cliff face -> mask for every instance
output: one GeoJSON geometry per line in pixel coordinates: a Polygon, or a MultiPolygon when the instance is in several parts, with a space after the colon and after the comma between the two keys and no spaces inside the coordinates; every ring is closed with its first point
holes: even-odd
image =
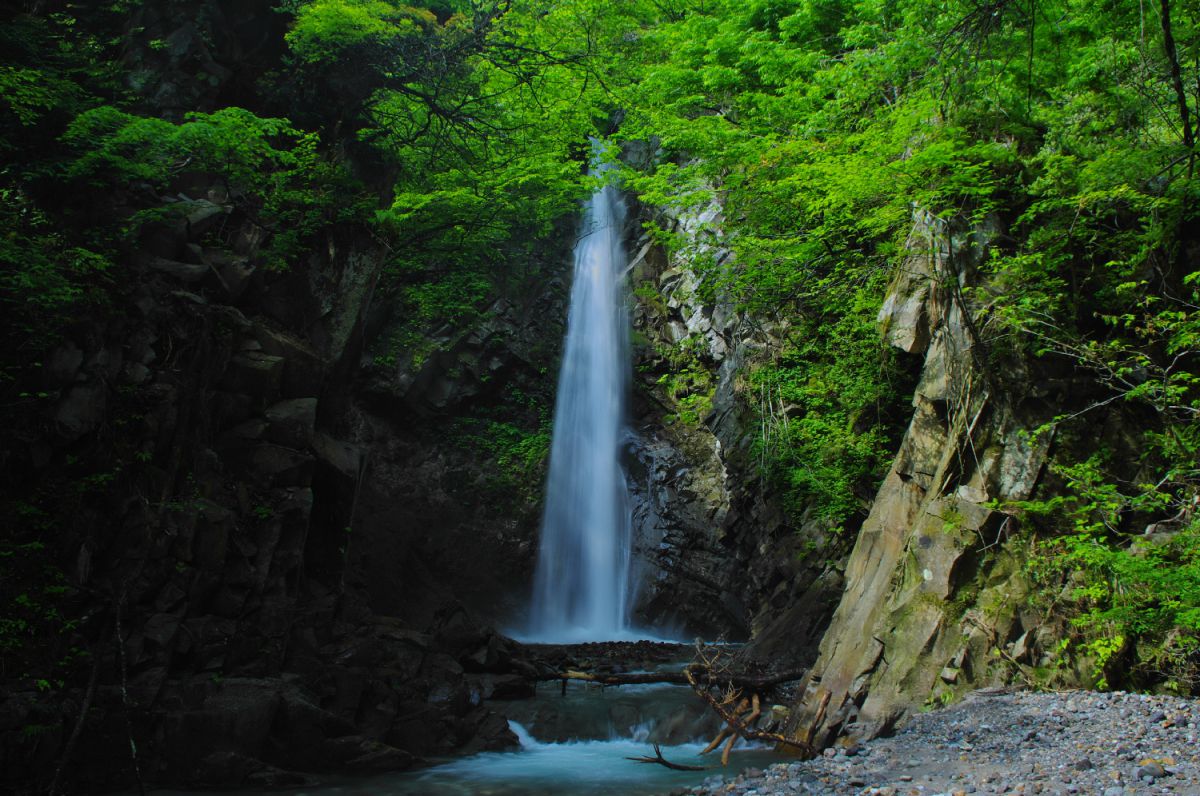
{"type": "Polygon", "coordinates": [[[508,472],[455,426],[474,411],[537,429],[538,411],[509,401],[511,390],[543,391],[562,312],[559,251],[547,254],[550,279],[533,269],[527,307],[498,298],[474,325],[431,335],[433,356],[383,366],[370,349],[386,345],[387,319],[399,306],[374,290],[385,258],[352,229],[342,230],[286,274],[264,273],[251,266],[262,232],[224,205],[217,185],[197,197],[172,197],[190,205],[186,224],[156,229],[126,266],[137,273],[116,317],[84,319],[46,357],[51,373],[45,392],[58,396],[37,426],[17,430],[5,446],[8,480],[37,496],[54,487],[63,468],[108,468],[78,504],[70,531],[58,537],[48,560],[71,562],[65,575],[90,606],[52,648],[85,656],[94,685],[45,696],[33,682],[9,681],[0,715],[5,781],[44,784],[81,713],[88,715],[66,776],[91,788],[129,783],[135,762],[146,780],[195,784],[284,784],[304,781],[295,771],[377,771],[409,767],[419,755],[512,743],[504,721],[479,703],[511,669],[507,644],[467,616],[462,606],[497,605],[497,595],[521,596],[537,523],[537,488],[506,494],[508,472]]]}
{"type": "Polygon", "coordinates": [[[779,349],[784,331],[778,324],[737,311],[728,299],[712,294],[703,283],[703,263],[724,263],[732,255],[722,244],[723,209],[716,201],[706,206],[675,211],[654,220],[670,231],[680,233],[687,244],[669,254],[647,236],[637,242],[630,269],[635,337],[635,431],[633,481],[638,499],[635,517],[641,556],[648,570],[640,603],[642,616],[709,638],[757,639],[756,654],[762,659],[795,666],[810,661],[841,587],[838,543],[824,525],[813,520],[796,529],[761,480],[753,446],[760,429],[746,378],[749,368],[779,349]]]}
{"type": "MultiPolygon", "coordinates": [[[[499,424],[516,438],[536,437],[544,425],[564,316],[565,243],[549,242],[464,319],[432,328],[410,321],[404,299],[382,278],[391,255],[369,230],[350,222],[332,225],[282,270],[264,269],[262,251],[277,230],[265,227],[218,177],[184,171],[165,191],[142,185],[114,190],[89,213],[99,223],[142,210],[154,217],[122,251],[105,283],[105,297],[48,338],[22,340],[40,364],[19,402],[5,405],[0,450],[3,505],[34,542],[13,529],[5,539],[1,595],[7,608],[0,634],[0,777],[5,787],[94,791],[146,782],[220,786],[302,784],[308,772],[373,772],[408,768],[423,756],[515,744],[504,720],[482,704],[490,695],[527,693],[509,643],[475,617],[507,620],[524,594],[539,516],[540,465],[479,444],[499,424]],[[423,342],[420,352],[393,343],[401,323],[423,342]]],[[[152,110],[167,117],[233,102],[266,102],[252,93],[263,70],[278,64],[285,20],[269,3],[143,4],[130,21],[127,76],[152,110]]]]}
{"type": "Polygon", "coordinates": [[[975,269],[999,229],[985,225],[967,231],[952,229],[942,221],[920,214],[909,241],[910,255],[897,271],[878,319],[888,343],[925,359],[913,402],[913,415],[895,459],[877,493],[845,569],[846,586],[792,720],[792,731],[821,748],[842,733],[872,738],[924,704],[941,702],[972,688],[1011,681],[1018,662],[1034,662],[1056,640],[1023,603],[1028,587],[1022,568],[1028,540],[1016,535],[1019,519],[996,507],[1029,498],[1039,482],[1054,435],[1034,432],[1056,411],[1048,398],[1055,388],[1048,374],[1039,374],[1039,384],[1015,361],[998,368],[972,326],[963,289],[977,284],[975,269]]]}
{"type": "MultiPolygon", "coordinates": [[[[643,489],[637,518],[650,575],[641,606],[648,616],[675,616],[692,631],[749,638],[748,657],[777,666],[813,665],[790,717],[791,732],[821,747],[841,736],[870,737],[886,731],[916,709],[949,701],[974,688],[1028,679],[1033,671],[1064,685],[1086,682],[1081,660],[1072,668],[1052,665],[1054,648],[1068,629],[1027,604],[1031,585],[1024,569],[1032,541],[1009,505],[1054,491],[1042,483],[1056,437],[1047,424],[1063,407],[1086,400],[1088,387],[1071,371],[988,348],[971,321],[988,289],[977,272],[992,240],[1002,232],[995,221],[968,228],[919,213],[914,220],[906,258],[897,269],[877,319],[886,343],[923,362],[912,399],[912,417],[861,528],[847,550],[819,522],[789,520],[763,483],[752,451],[759,409],[746,388],[746,373],[781,347],[787,328],[738,312],[703,288],[704,263],[725,263],[721,207],[717,204],[667,216],[665,225],[688,242],[670,255],[644,240],[631,266],[637,332],[638,440],[634,447],[643,489]]],[[[1096,432],[1115,446],[1120,433],[1106,417],[1096,432]]]]}

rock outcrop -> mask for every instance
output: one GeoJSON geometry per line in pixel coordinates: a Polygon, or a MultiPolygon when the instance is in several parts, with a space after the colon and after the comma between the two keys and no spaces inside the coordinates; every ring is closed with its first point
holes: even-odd
{"type": "Polygon", "coordinates": [[[810,661],[841,589],[838,543],[820,522],[807,522],[797,528],[765,488],[752,448],[760,429],[745,381],[748,369],[780,350],[783,330],[777,324],[736,311],[729,300],[704,288],[705,265],[725,263],[732,254],[722,241],[723,209],[717,200],[707,205],[674,212],[654,220],[687,240],[686,246],[670,255],[646,236],[636,242],[629,273],[633,295],[635,440],[632,444],[631,483],[636,504],[634,522],[644,574],[638,608],[644,620],[709,638],[757,639],[755,655],[789,668],[810,661]]]}
{"type": "Polygon", "coordinates": [[[975,270],[997,230],[985,224],[963,233],[928,215],[918,217],[909,244],[911,254],[898,269],[879,317],[886,340],[910,354],[924,355],[924,368],[913,399],[913,415],[894,462],[881,485],[844,571],[846,587],[792,720],[792,731],[821,748],[841,733],[870,738],[889,729],[923,703],[1011,677],[1008,666],[996,666],[996,651],[1021,637],[1020,657],[1029,656],[1034,640],[1023,635],[1034,623],[1022,614],[1022,596],[1027,590],[1021,567],[1023,542],[1013,539],[1018,519],[1003,510],[1004,504],[1029,498],[1041,476],[1053,435],[1034,431],[1050,418],[1050,406],[1031,395],[1029,376],[1008,366],[1002,374],[994,369],[972,323],[963,289],[976,282],[975,270]]]}

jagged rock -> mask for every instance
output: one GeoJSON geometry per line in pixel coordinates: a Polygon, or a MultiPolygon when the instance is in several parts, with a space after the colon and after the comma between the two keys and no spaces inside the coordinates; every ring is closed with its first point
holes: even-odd
{"type": "Polygon", "coordinates": [[[145,623],[143,627],[143,636],[148,640],[153,642],[160,648],[169,648],[181,625],[181,617],[175,614],[165,613],[159,613],[151,616],[145,623]]]}
{"type": "Polygon", "coordinates": [[[235,300],[242,296],[249,284],[256,270],[254,266],[246,256],[228,254],[223,252],[206,252],[206,256],[219,280],[222,287],[226,292],[230,300],[235,300]]]}
{"type": "Polygon", "coordinates": [[[102,382],[91,382],[72,386],[60,400],[55,410],[53,417],[58,434],[70,443],[95,430],[104,419],[107,408],[107,390],[102,382]]]}
{"type": "Polygon", "coordinates": [[[330,761],[339,767],[355,773],[376,773],[405,770],[412,767],[416,761],[414,755],[384,743],[355,735],[351,735],[326,741],[320,748],[320,752],[328,757],[330,761]]]}
{"type": "Polygon", "coordinates": [[[304,343],[285,333],[268,328],[261,327],[256,330],[256,336],[266,354],[282,358],[284,363],[279,383],[280,395],[284,398],[295,398],[315,396],[320,393],[327,365],[319,355],[304,343]]]}
{"type": "Polygon", "coordinates": [[[906,350],[926,350],[925,367],[914,398],[914,414],[892,467],[878,491],[846,567],[846,589],[823,640],[801,702],[793,713],[790,729],[822,748],[852,722],[859,737],[872,737],[921,705],[939,680],[956,688],[982,684],[959,668],[968,655],[961,645],[965,635],[980,653],[1015,620],[1022,587],[996,565],[976,600],[1002,606],[987,618],[952,613],[950,598],[969,581],[981,549],[999,547],[1012,519],[994,509],[994,504],[1028,498],[1046,460],[1050,434],[1030,437],[1025,432],[1046,420],[1029,407],[1015,408],[989,388],[988,375],[979,370],[973,352],[973,332],[958,301],[949,299],[942,288],[924,289],[916,260],[930,263],[925,272],[952,286],[979,256],[986,234],[975,236],[976,249],[955,242],[961,260],[949,258],[950,245],[937,242],[950,231],[919,217],[913,237],[924,245],[896,279],[882,315],[891,340],[906,350]],[[1003,601],[988,595],[1004,593],[1003,601]]]}
{"type": "Polygon", "coordinates": [[[199,241],[221,221],[221,216],[227,215],[231,209],[227,206],[218,205],[205,199],[191,201],[186,213],[185,220],[188,235],[192,241],[199,241]]]}
{"type": "Polygon", "coordinates": [[[464,754],[473,754],[483,751],[499,751],[517,746],[519,741],[510,728],[506,719],[500,714],[485,708],[479,708],[467,715],[458,726],[459,739],[465,741],[461,747],[464,754]]]}
{"type": "Polygon", "coordinates": [[[319,461],[330,466],[344,477],[350,479],[357,480],[359,475],[365,451],[358,446],[338,440],[322,432],[316,432],[313,437],[312,446],[317,456],[319,461]]]}
{"type": "Polygon", "coordinates": [[[74,381],[84,359],[84,352],[72,341],[68,340],[56,348],[46,359],[43,369],[43,373],[50,387],[61,387],[74,381]]]}
{"type": "Polygon", "coordinates": [[[287,448],[267,443],[261,443],[250,448],[245,461],[245,467],[250,477],[266,486],[272,487],[307,486],[311,484],[315,460],[312,456],[287,448]]]}
{"type": "Polygon", "coordinates": [[[168,765],[182,771],[189,770],[199,749],[211,749],[215,752],[233,752],[260,759],[282,703],[280,682],[260,679],[228,678],[218,683],[210,684],[199,708],[168,713],[163,719],[164,739],[163,753],[168,765]]]}
{"type": "Polygon", "coordinates": [[[223,751],[210,754],[201,761],[192,777],[196,784],[211,786],[229,786],[246,785],[272,789],[311,787],[319,784],[316,779],[304,773],[277,768],[257,759],[232,751],[223,751]]]}
{"type": "Polygon", "coordinates": [[[282,445],[298,449],[306,449],[312,446],[317,406],[317,398],[299,398],[282,401],[268,408],[264,414],[269,424],[264,435],[266,440],[282,445]]]}
{"type": "Polygon", "coordinates": [[[223,388],[231,392],[246,394],[261,399],[270,399],[278,395],[284,368],[285,361],[283,357],[256,352],[244,352],[230,358],[221,383],[223,388]]]}
{"type": "Polygon", "coordinates": [[[520,675],[514,674],[492,675],[473,675],[469,681],[472,685],[473,691],[477,694],[479,699],[486,700],[493,699],[504,700],[532,698],[535,694],[535,682],[520,675]]]}
{"type": "Polygon", "coordinates": [[[233,515],[231,511],[211,501],[200,499],[195,503],[195,522],[192,540],[190,560],[198,567],[213,571],[219,571],[225,562],[233,523],[233,515]]]}
{"type": "Polygon", "coordinates": [[[150,260],[148,264],[151,269],[165,274],[188,284],[192,284],[200,282],[208,275],[210,270],[206,264],[192,264],[171,260],[161,257],[157,257],[150,260]]]}

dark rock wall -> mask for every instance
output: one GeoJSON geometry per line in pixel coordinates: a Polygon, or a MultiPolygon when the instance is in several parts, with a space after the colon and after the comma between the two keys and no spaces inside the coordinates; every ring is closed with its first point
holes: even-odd
{"type": "Polygon", "coordinates": [[[634,525],[643,575],[637,610],[644,621],[707,638],[756,639],[753,655],[788,668],[810,662],[841,590],[840,556],[844,554],[819,523],[791,523],[763,484],[751,449],[760,429],[745,377],[751,367],[780,348],[783,330],[773,322],[739,313],[722,296],[706,297],[702,284],[704,263],[725,261],[732,255],[722,244],[723,209],[717,203],[671,212],[653,221],[683,235],[688,244],[669,256],[646,236],[635,242],[630,270],[635,335],[634,424],[631,476],[636,502],[634,525]],[[695,373],[681,385],[680,372],[695,373]]]}
{"type": "MultiPolygon", "coordinates": [[[[375,771],[408,767],[419,755],[511,743],[505,723],[486,708],[463,670],[509,672],[509,655],[459,604],[491,605],[522,583],[536,525],[536,505],[512,500],[501,513],[480,483],[496,476],[494,460],[448,442],[445,429],[468,400],[503,414],[505,385],[542,378],[552,346],[522,359],[521,339],[542,339],[538,320],[558,317],[560,283],[542,278],[529,308],[497,302],[479,326],[459,332],[416,374],[373,370],[364,323],[383,258],[355,229],[342,230],[287,274],[264,274],[250,267],[260,235],[226,206],[196,199],[205,221],[156,232],[155,247],[182,259],[142,253],[125,265],[138,273],[115,318],[84,320],[46,358],[58,400],[39,428],[15,429],[6,441],[8,482],[38,491],[62,468],[110,465],[55,552],[88,603],[68,642],[89,654],[98,684],[66,780],[88,789],[129,784],[134,774],[128,738],[136,740],[141,776],[149,781],[215,785],[299,783],[302,771],[375,771]],[[217,222],[226,226],[221,246],[208,233],[217,222]]],[[[87,689],[70,687],[48,699],[32,683],[10,682],[0,715],[5,782],[44,786],[82,707],[87,689]]]]}
{"type": "MultiPolygon", "coordinates": [[[[371,772],[407,768],[426,755],[500,747],[516,740],[483,700],[520,665],[506,642],[479,620],[511,620],[523,600],[537,528],[541,473],[537,462],[513,475],[462,418],[502,421],[531,434],[542,425],[565,315],[563,242],[550,242],[470,320],[425,332],[428,356],[378,364],[403,305],[381,279],[387,256],[369,231],[349,225],[333,228],[284,272],[269,272],[255,266],[270,233],[237,208],[221,185],[190,177],[163,196],[112,196],[113,208],[170,205],[182,211],[177,222],[152,225],[122,260],[111,303],[80,318],[43,352],[42,408],[0,429],[0,470],[6,503],[41,512],[57,530],[45,548],[29,549],[27,566],[60,572],[68,597],[54,606],[58,632],[25,645],[58,667],[61,682],[33,680],[33,661],[5,648],[0,676],[0,789],[44,791],[62,764],[59,787],[73,793],[128,787],[135,781],[213,786],[301,784],[312,772],[371,772]]],[[[252,100],[271,106],[271,91],[258,82],[278,58],[284,20],[268,3],[142,3],[129,19],[129,69],[147,107],[167,115],[252,100]]],[[[24,583],[3,583],[5,599],[16,599],[24,583]]]]}

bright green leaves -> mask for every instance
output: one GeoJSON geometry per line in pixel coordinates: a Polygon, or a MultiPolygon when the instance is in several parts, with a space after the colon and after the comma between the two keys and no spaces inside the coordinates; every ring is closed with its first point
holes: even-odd
{"type": "MultiPolygon", "coordinates": [[[[186,174],[217,175],[229,190],[230,200],[258,218],[260,224],[272,235],[262,251],[263,264],[274,269],[285,268],[319,230],[336,223],[367,220],[369,211],[361,186],[318,152],[316,135],[298,132],[287,120],[260,117],[243,108],[229,107],[210,114],[191,113],[179,124],[155,118],[134,115],[106,105],[81,113],[68,127],[62,139],[76,157],[66,163],[66,176],[103,191],[140,185],[163,191],[172,181],[186,174]]],[[[129,217],[127,232],[135,232],[141,224],[162,215],[158,208],[147,208],[129,217]]]]}
{"type": "Polygon", "coordinates": [[[763,430],[755,447],[766,477],[774,484],[793,517],[820,518],[833,527],[843,527],[861,519],[891,457],[895,438],[894,418],[887,415],[902,396],[892,351],[885,348],[872,321],[879,288],[874,284],[845,294],[830,286],[820,316],[801,317],[789,337],[791,342],[776,361],[752,372],[748,399],[758,412],[763,430]]]}
{"type": "Polygon", "coordinates": [[[173,149],[171,142],[177,129],[169,121],[153,118],[137,117],[109,106],[104,106],[82,113],[68,128],[62,140],[81,150],[78,159],[67,167],[68,175],[87,179],[97,186],[106,185],[111,181],[125,185],[139,180],[161,185],[168,178],[172,163],[173,149]]]}
{"type": "MultiPolygon", "coordinates": [[[[75,85],[45,70],[0,66],[0,114],[7,112],[22,126],[29,127],[41,120],[48,112],[64,104],[79,93],[75,85]]],[[[0,141],[0,148],[5,145],[0,141]]]]}
{"type": "Polygon", "coordinates": [[[311,166],[315,159],[313,138],[298,133],[285,120],[261,118],[242,108],[228,108],[209,114],[189,114],[185,122],[177,125],[161,119],[136,116],[106,105],[82,113],[70,124],[62,140],[80,154],[67,168],[68,175],[100,185],[126,185],[139,180],[160,187],[182,171],[219,173],[240,193],[264,196],[270,185],[272,172],[311,166]]]}
{"type": "MultiPolygon", "coordinates": [[[[436,24],[436,16],[430,11],[383,0],[316,0],[299,8],[293,28],[285,39],[300,62],[311,64],[330,64],[345,59],[382,57],[390,50],[394,54],[418,47],[436,24]]],[[[382,60],[371,65],[380,70],[388,67],[382,60]]]]}

